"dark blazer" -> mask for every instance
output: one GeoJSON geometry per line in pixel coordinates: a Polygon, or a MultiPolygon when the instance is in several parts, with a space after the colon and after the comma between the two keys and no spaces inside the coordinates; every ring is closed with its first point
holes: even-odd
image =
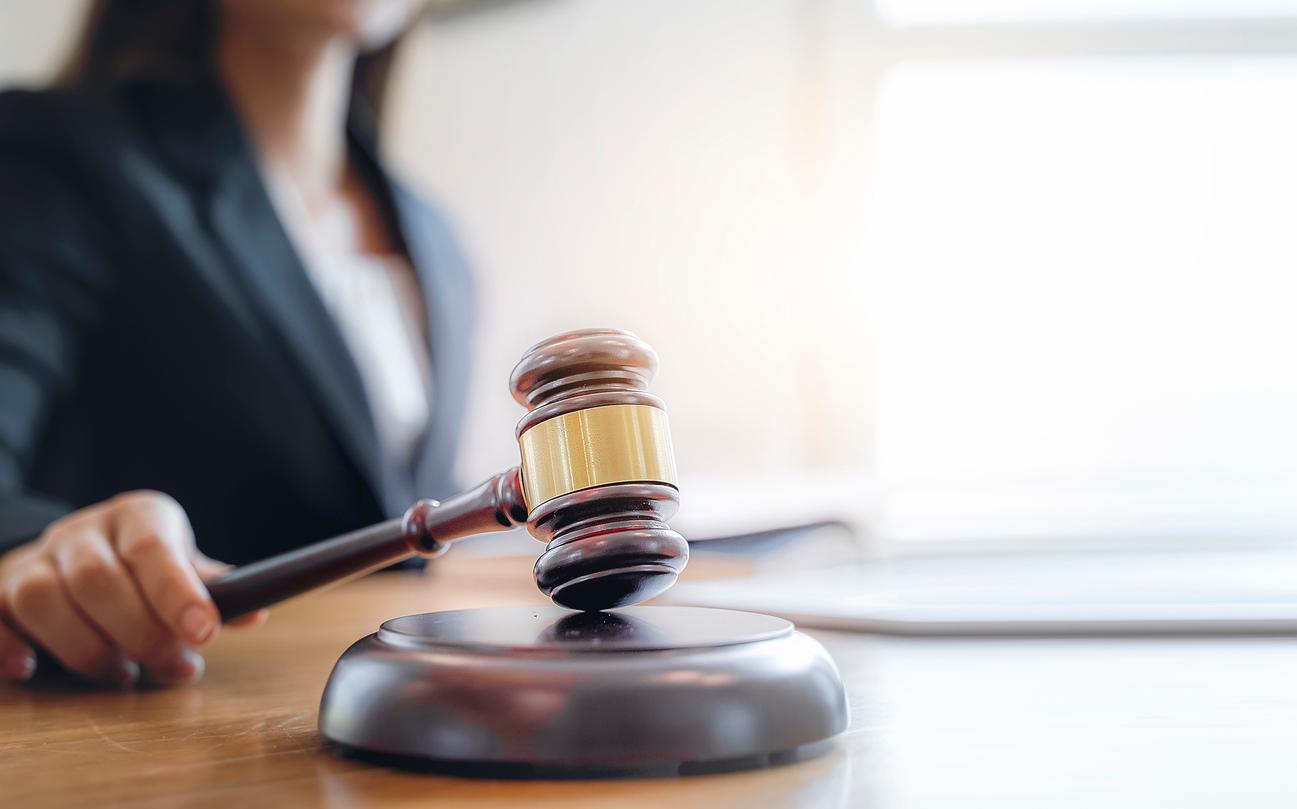
{"type": "Polygon", "coordinates": [[[416,497],[448,495],[468,373],[471,289],[467,269],[444,218],[389,177],[375,158],[365,126],[353,123],[350,143],[418,273],[428,319],[434,390],[432,423],[413,469],[402,469],[383,456],[357,369],[330,314],[315,291],[272,208],[248,142],[224,93],[212,82],[182,89],[143,84],[121,86],[107,95],[76,91],[0,93],[0,550],[37,536],[53,518],[126,490],[149,488],[172,494],[187,511],[203,552],[239,564],[400,514],[416,497]]]}

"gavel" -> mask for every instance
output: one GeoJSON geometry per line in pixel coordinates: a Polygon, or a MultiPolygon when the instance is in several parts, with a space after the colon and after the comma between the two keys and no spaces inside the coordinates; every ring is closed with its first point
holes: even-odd
{"type": "Polygon", "coordinates": [[[416,555],[434,558],[459,539],[521,525],[546,546],[533,567],[537,587],[558,605],[581,611],[598,611],[641,602],[671,587],[688,561],[688,543],[666,523],[679,507],[679,491],[665,407],[646,387],[658,368],[656,352],[631,332],[608,329],[585,329],[559,335],[531,347],[511,373],[510,386],[514,398],[528,410],[516,427],[521,463],[444,502],[423,498],[410,507],[403,516],[237,568],[207,583],[208,589],[225,622],[298,594],[382,568],[416,555]]]}

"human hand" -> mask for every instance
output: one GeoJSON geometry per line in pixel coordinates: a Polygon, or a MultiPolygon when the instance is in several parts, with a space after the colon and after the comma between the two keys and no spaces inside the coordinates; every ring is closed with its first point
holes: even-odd
{"type": "MultiPolygon", "coordinates": [[[[211,640],[220,628],[220,616],[202,583],[228,568],[198,552],[186,513],[174,499],[154,491],[137,491],[121,495],[73,513],[51,524],[37,540],[0,556],[0,677],[25,681],[35,673],[34,643],[47,651],[67,669],[92,680],[128,687],[142,680],[162,686],[196,681],[203,673],[205,662],[196,649],[211,640]]],[[[259,623],[265,611],[244,617],[239,624],[259,623]]]]}

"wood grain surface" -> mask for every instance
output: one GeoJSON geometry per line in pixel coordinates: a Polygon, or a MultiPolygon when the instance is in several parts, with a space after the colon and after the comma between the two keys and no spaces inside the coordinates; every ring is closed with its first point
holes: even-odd
{"type": "MultiPolygon", "coordinates": [[[[526,782],[407,773],[340,757],[314,728],[319,697],[332,664],[346,647],[388,617],[429,610],[544,602],[530,582],[530,560],[510,557],[481,558],[451,553],[426,574],[383,573],[280,606],[263,627],[224,631],[208,649],[208,674],[194,687],[167,691],[99,692],[64,686],[0,687],[0,807],[120,806],[392,806],[665,807],[681,809],[696,807],[1161,806],[1290,806],[1297,803],[1297,782],[1290,761],[1297,752],[1297,645],[1285,639],[1146,640],[899,640],[838,633],[812,633],[828,646],[846,678],[853,712],[851,728],[823,758],[765,770],[681,778],[526,782]]],[[[688,575],[724,572],[701,559],[688,575]]]]}

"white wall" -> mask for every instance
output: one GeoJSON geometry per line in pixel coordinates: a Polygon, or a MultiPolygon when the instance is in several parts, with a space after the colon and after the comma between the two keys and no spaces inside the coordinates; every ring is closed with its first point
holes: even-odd
{"type": "Polygon", "coordinates": [[[520,412],[506,392],[507,374],[523,348],[551,333],[591,324],[631,328],[654,344],[663,359],[657,390],[667,402],[684,475],[861,463],[864,453],[863,329],[852,265],[863,212],[864,120],[868,99],[860,92],[849,40],[861,3],[790,0],[663,0],[529,0],[427,25],[410,44],[401,67],[388,147],[395,162],[450,210],[480,271],[483,302],[479,358],[465,462],[467,476],[483,475],[513,457],[511,427],[520,412]]]}
{"type": "Polygon", "coordinates": [[[0,86],[32,85],[44,82],[57,70],[78,32],[78,28],[89,0],[7,0],[0,9],[0,86]]]}

